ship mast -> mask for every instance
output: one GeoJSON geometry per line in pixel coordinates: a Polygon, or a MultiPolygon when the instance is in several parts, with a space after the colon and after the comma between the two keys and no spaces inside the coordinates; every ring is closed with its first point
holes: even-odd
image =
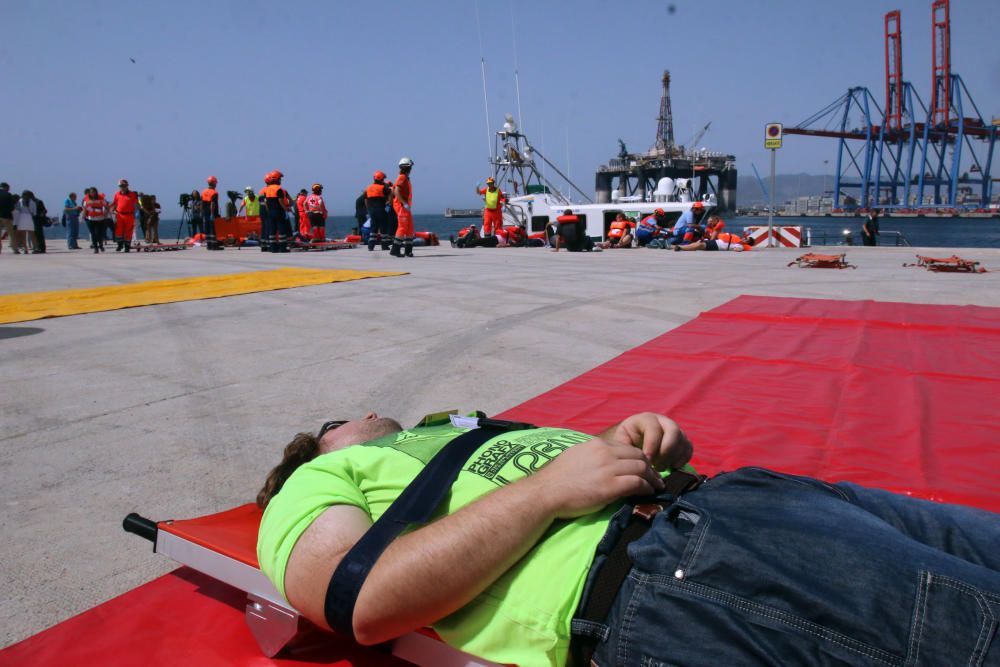
{"type": "Polygon", "coordinates": [[[491,160],[493,175],[499,187],[514,196],[547,192],[563,204],[570,204],[569,198],[563,193],[540,172],[535,160],[536,156],[562,178],[588,202],[592,202],[591,198],[578,187],[528,141],[527,136],[520,132],[512,114],[507,113],[502,131],[496,131],[494,156],[491,160]]]}

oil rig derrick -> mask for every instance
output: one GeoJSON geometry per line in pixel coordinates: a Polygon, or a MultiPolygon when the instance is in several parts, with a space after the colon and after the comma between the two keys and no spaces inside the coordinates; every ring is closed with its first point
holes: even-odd
{"type": "Polygon", "coordinates": [[[901,14],[897,9],[884,16],[885,61],[885,93],[883,108],[867,87],[855,87],[798,125],[784,128],[784,134],[833,138],[838,140],[833,209],[881,208],[898,209],[944,208],[961,209],[984,209],[990,206],[992,195],[992,163],[1000,126],[986,123],[960,75],[951,71],[949,0],[932,0],[932,81],[930,105],[926,105],[912,84],[903,78],[901,14]]]}
{"type": "Polygon", "coordinates": [[[596,202],[601,203],[620,201],[653,201],[663,193],[662,179],[671,179],[670,191],[679,193],[681,200],[703,199],[715,196],[719,210],[730,212],[736,209],[737,172],[734,155],[698,149],[696,145],[707,129],[707,124],[690,142],[691,146],[679,146],[675,143],[670,92],[671,75],[666,69],[661,79],[662,92],[657,120],[657,132],[654,146],[646,153],[630,153],[619,139],[621,149],[617,156],[598,169],[595,178],[596,202]]]}

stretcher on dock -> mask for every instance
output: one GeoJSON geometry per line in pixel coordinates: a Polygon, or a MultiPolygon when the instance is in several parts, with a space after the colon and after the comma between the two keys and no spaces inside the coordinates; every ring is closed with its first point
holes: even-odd
{"type": "Polygon", "coordinates": [[[943,258],[938,258],[920,255],[916,255],[917,263],[905,263],[901,266],[908,267],[921,267],[934,272],[953,272],[984,273],[988,270],[981,266],[979,261],[965,259],[954,255],[943,258]]]}
{"type": "Polygon", "coordinates": [[[293,251],[325,251],[347,249],[351,249],[357,247],[356,243],[351,243],[347,241],[342,241],[332,240],[334,241],[316,242],[308,242],[294,241],[289,244],[289,249],[293,251]]]}
{"type": "Polygon", "coordinates": [[[797,266],[800,268],[832,268],[839,269],[850,268],[855,269],[857,267],[848,263],[846,257],[846,253],[837,255],[831,255],[812,253],[808,253],[798,257],[786,266],[797,266]]]}
{"type": "Polygon", "coordinates": [[[171,244],[140,244],[132,248],[138,252],[160,252],[184,250],[190,247],[190,245],[186,243],[175,243],[171,244]]]}
{"type": "MultiPolygon", "coordinates": [[[[833,481],[847,480],[939,502],[958,503],[1000,513],[1000,448],[995,447],[998,421],[993,401],[982,399],[1000,394],[1000,308],[743,296],[718,307],[496,417],[596,433],[639,409],[668,414],[680,423],[695,446],[694,466],[708,476],[747,464],[833,481]]],[[[305,622],[284,603],[255,566],[255,524],[260,518],[254,505],[186,522],[166,522],[144,529],[162,554],[203,569],[180,568],[0,652],[0,663],[49,667],[79,664],[166,666],[181,663],[203,667],[336,665],[340,667],[404,667],[403,660],[330,633],[303,634],[272,658],[262,656],[294,630],[305,630],[305,622]]],[[[434,657],[431,662],[400,652],[408,660],[445,666],[434,657]]],[[[393,645],[402,652],[405,641],[393,645]]]]}
{"type": "MultiPolygon", "coordinates": [[[[245,618],[247,626],[264,656],[272,657],[297,640],[311,641],[319,631],[287,603],[259,568],[256,556],[256,542],[262,511],[254,504],[248,504],[226,511],[192,519],[155,522],[134,513],[124,518],[123,529],[154,542],[154,551],[245,593],[245,618]]],[[[447,646],[429,628],[403,636],[394,641],[389,650],[392,655],[424,667],[496,667],[496,663],[479,659],[447,646]]]]}

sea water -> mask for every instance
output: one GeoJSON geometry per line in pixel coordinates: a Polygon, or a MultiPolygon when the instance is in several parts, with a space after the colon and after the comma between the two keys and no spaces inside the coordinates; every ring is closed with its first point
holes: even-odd
{"type": "MultiPolygon", "coordinates": [[[[882,217],[880,221],[881,245],[908,245],[922,247],[1000,247],[1000,218],[904,218],[882,217]]],[[[803,227],[803,236],[810,235],[813,245],[843,245],[849,235],[853,244],[861,246],[861,228],[864,218],[850,217],[775,217],[774,225],[803,227]]],[[[468,225],[481,222],[474,218],[446,218],[441,215],[414,215],[414,226],[417,231],[435,232],[444,243],[449,237],[468,225]]],[[[357,229],[357,221],[351,216],[332,216],[328,221],[326,229],[328,238],[341,238],[357,229]]],[[[179,230],[180,220],[164,220],[160,222],[159,231],[161,242],[169,243],[187,236],[187,230],[179,230]]],[[[727,229],[741,232],[745,226],[767,225],[767,217],[725,217],[727,229]]],[[[46,229],[46,239],[65,239],[65,229],[57,225],[46,229]]],[[[81,224],[81,244],[85,248],[89,238],[85,224],[81,224]]]]}

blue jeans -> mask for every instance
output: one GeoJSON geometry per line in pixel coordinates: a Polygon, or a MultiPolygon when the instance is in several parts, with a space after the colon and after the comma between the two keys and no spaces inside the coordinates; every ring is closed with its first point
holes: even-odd
{"type": "MultiPolygon", "coordinates": [[[[633,565],[604,624],[574,621],[574,633],[599,638],[593,659],[600,667],[698,665],[1000,665],[1000,515],[961,506],[939,504],[846,483],[831,484],[756,468],[746,468],[717,476],[675,502],[667,497],[650,530],[628,548],[633,565]]],[[[615,516],[600,547],[585,592],[628,517],[627,508],[615,516]]]]}
{"type": "Polygon", "coordinates": [[[67,245],[68,249],[78,249],[79,229],[79,215],[72,216],[67,214],[66,218],[67,238],[67,245]]]}

